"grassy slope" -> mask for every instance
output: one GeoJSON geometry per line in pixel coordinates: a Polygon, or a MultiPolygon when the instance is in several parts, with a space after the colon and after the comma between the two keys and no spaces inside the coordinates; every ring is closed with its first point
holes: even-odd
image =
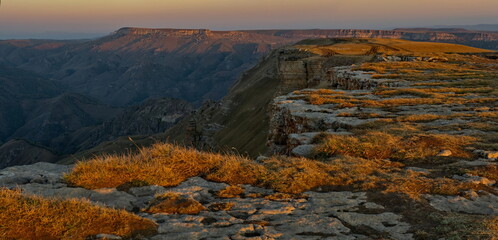
{"type": "Polygon", "coordinates": [[[239,152],[248,154],[251,156],[256,156],[260,154],[265,154],[267,150],[266,144],[269,125],[268,106],[277,93],[279,84],[279,80],[274,75],[269,73],[275,73],[276,65],[276,58],[272,56],[258,66],[247,73],[246,77],[239,82],[228,95],[228,99],[232,101],[232,110],[227,118],[223,122],[224,128],[214,136],[220,146],[230,146],[236,148],[239,152]]]}

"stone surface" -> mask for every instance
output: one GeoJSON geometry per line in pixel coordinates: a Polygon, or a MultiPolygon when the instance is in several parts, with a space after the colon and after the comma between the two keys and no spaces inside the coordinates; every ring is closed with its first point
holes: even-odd
{"type": "Polygon", "coordinates": [[[121,240],[122,238],[122,237],[114,235],[108,234],[99,234],[95,236],[95,239],[108,240],[121,240]]]}
{"type": "Polygon", "coordinates": [[[473,194],[470,199],[465,198],[460,196],[449,196],[431,195],[427,195],[424,197],[430,201],[430,205],[437,209],[442,211],[453,212],[460,212],[474,214],[494,215],[498,215],[498,196],[489,193],[479,196],[473,194]]]}
{"type": "Polygon", "coordinates": [[[313,156],[314,152],[314,148],[315,149],[317,145],[309,144],[307,145],[302,145],[298,146],[293,149],[292,149],[291,153],[293,156],[304,157],[309,157],[313,156]]]}
{"type": "Polygon", "coordinates": [[[464,174],[463,176],[455,175],[454,174],[453,179],[475,184],[481,184],[490,186],[495,184],[496,182],[496,180],[492,180],[487,178],[473,175],[469,174],[464,174]]]}
{"type": "Polygon", "coordinates": [[[69,172],[72,168],[72,166],[62,165],[41,162],[31,165],[17,166],[6,168],[0,171],[0,187],[10,187],[23,184],[30,183],[38,183],[42,184],[45,183],[51,184],[58,183],[63,183],[62,178],[63,174],[69,172]]]}
{"type": "MultiPolygon", "coordinates": [[[[70,169],[70,166],[38,163],[32,166],[24,166],[11,168],[0,171],[0,180],[4,180],[16,173],[26,178],[15,181],[24,192],[48,197],[67,198],[85,198],[97,204],[134,211],[138,215],[155,221],[158,225],[158,235],[148,238],[152,240],[169,239],[332,239],[371,239],[365,232],[357,229],[365,229],[377,235],[390,239],[413,239],[413,234],[410,230],[410,225],[402,220],[402,216],[388,211],[385,206],[369,201],[367,193],[343,191],[339,192],[305,192],[302,197],[274,200],[265,197],[275,193],[271,190],[242,184],[245,191],[240,197],[230,198],[221,198],[216,196],[216,192],[226,188],[227,184],[210,182],[200,177],[191,178],[176,187],[166,188],[159,186],[150,186],[130,188],[125,192],[113,188],[92,190],[70,187],[63,183],[62,174],[70,169]],[[144,210],[156,204],[154,200],[158,194],[179,194],[186,199],[199,200],[195,203],[203,209],[195,215],[181,214],[149,213],[144,210]],[[34,180],[40,176],[46,180],[39,183],[34,180]]],[[[467,193],[468,198],[431,195],[424,196],[434,208],[443,211],[477,214],[498,215],[498,197],[492,194],[481,192],[472,192],[467,193]]],[[[474,176],[465,175],[463,181],[474,176]]]]}

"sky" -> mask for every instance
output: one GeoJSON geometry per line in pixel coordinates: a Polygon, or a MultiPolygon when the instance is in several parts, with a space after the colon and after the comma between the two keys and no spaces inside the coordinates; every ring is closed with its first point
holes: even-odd
{"type": "Polygon", "coordinates": [[[71,38],[90,37],[107,34],[123,27],[178,28],[205,28],[215,30],[260,29],[313,29],[317,28],[328,29],[346,28],[367,29],[389,29],[399,27],[411,27],[448,25],[498,24],[498,0],[0,0],[0,38],[19,38],[38,37],[71,38]]]}

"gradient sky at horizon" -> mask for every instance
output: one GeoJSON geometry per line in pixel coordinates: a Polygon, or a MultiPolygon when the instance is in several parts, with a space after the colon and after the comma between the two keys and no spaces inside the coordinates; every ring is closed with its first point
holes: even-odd
{"type": "Polygon", "coordinates": [[[0,37],[55,32],[90,33],[109,33],[123,26],[177,28],[206,28],[216,30],[255,29],[271,29],[350,28],[383,29],[402,27],[445,25],[466,25],[487,23],[498,24],[498,0],[330,0],[165,0],[22,0],[2,0],[0,11],[0,37]]]}

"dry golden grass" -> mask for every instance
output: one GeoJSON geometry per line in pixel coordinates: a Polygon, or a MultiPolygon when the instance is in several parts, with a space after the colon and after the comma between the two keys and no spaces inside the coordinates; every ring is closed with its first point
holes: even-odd
{"type": "Polygon", "coordinates": [[[155,213],[180,214],[198,215],[202,211],[206,209],[202,204],[195,200],[190,198],[183,197],[178,194],[174,193],[166,193],[158,195],[151,203],[151,206],[144,211],[150,213],[156,214],[155,213]]]}
{"type": "Polygon", "coordinates": [[[270,159],[262,165],[246,158],[238,156],[207,153],[166,144],[157,144],[152,147],[142,149],[141,153],[134,155],[98,157],[90,161],[77,163],[72,172],[64,177],[71,184],[91,189],[119,187],[123,184],[139,180],[151,184],[166,186],[176,186],[188,178],[196,176],[202,176],[208,180],[228,183],[232,185],[243,184],[249,184],[267,187],[286,192],[296,193],[308,190],[320,184],[322,179],[326,178],[326,174],[314,171],[320,169],[320,163],[312,160],[302,159],[270,159]]]}
{"type": "MultiPolygon", "coordinates": [[[[431,62],[433,61],[411,61],[389,62],[368,62],[354,68],[354,70],[360,70],[370,72],[375,79],[383,78],[390,79],[401,79],[411,81],[443,80],[447,82],[437,83],[414,83],[418,86],[443,86],[466,87],[475,87],[481,85],[491,87],[496,89],[496,80],[498,76],[496,69],[496,61],[482,57],[469,56],[450,54],[437,54],[448,61],[431,62]]],[[[490,90],[483,89],[480,91],[490,92],[490,90]]]]}
{"type": "Polygon", "coordinates": [[[427,89],[407,88],[402,88],[404,89],[400,89],[386,90],[382,89],[375,91],[374,92],[375,95],[388,96],[389,96],[410,95],[423,98],[443,98],[444,96],[440,94],[435,94],[434,92],[430,91],[427,89]]]}
{"type": "Polygon", "coordinates": [[[156,224],[149,220],[138,217],[123,210],[116,210],[93,205],[86,201],[80,200],[56,200],[46,199],[36,196],[30,196],[24,195],[19,191],[14,190],[0,189],[0,239],[17,239],[22,240],[41,239],[86,239],[87,237],[103,233],[108,234],[112,234],[124,237],[130,237],[140,235],[148,235],[156,233],[156,224]]]}
{"type": "Polygon", "coordinates": [[[470,169],[466,170],[466,173],[474,175],[488,178],[494,180],[498,180],[498,166],[494,165],[488,165],[490,166],[477,167],[473,169],[470,169]]]}
{"type": "Polygon", "coordinates": [[[223,198],[233,198],[240,197],[240,195],[244,193],[245,190],[240,186],[236,185],[238,186],[229,186],[222,190],[216,193],[217,196],[223,198]]]}
{"type": "Polygon", "coordinates": [[[429,83],[425,82],[419,83],[415,83],[411,86],[444,86],[448,87],[465,88],[471,88],[480,86],[485,87],[492,87],[496,85],[496,80],[482,79],[465,79],[467,80],[446,81],[433,82],[429,83]]]}
{"type": "Polygon", "coordinates": [[[389,133],[372,131],[360,136],[353,136],[331,135],[323,141],[323,142],[316,150],[317,154],[329,156],[342,155],[346,156],[359,157],[367,159],[394,159],[406,162],[414,161],[436,156],[442,150],[449,150],[453,153],[452,156],[466,158],[471,156],[471,154],[463,150],[463,147],[471,144],[477,139],[466,136],[456,136],[440,134],[417,134],[405,136],[394,135],[389,133]]]}
{"type": "Polygon", "coordinates": [[[274,157],[265,161],[264,164],[269,173],[264,180],[265,184],[264,185],[280,192],[291,193],[299,193],[318,187],[326,185],[331,183],[332,178],[326,170],[328,165],[318,161],[301,158],[274,157]]]}
{"type": "MultiPolygon", "coordinates": [[[[328,94],[318,94],[318,92],[311,92],[308,96],[308,102],[313,105],[336,104],[336,108],[367,107],[376,108],[395,107],[400,106],[429,105],[454,104],[464,105],[465,104],[493,104],[497,101],[495,97],[485,97],[465,98],[465,95],[457,95],[453,92],[449,93],[440,93],[446,89],[439,90],[435,89],[415,89],[407,88],[409,89],[385,90],[378,90],[375,94],[379,96],[411,95],[416,97],[408,98],[391,98],[375,100],[372,100],[364,98],[354,98],[353,96],[341,94],[340,95],[328,94]]],[[[463,89],[460,93],[465,93],[463,89]]],[[[471,92],[472,90],[467,91],[471,92]]]]}
{"type": "MultiPolygon", "coordinates": [[[[113,157],[97,158],[87,162],[78,163],[74,169],[66,178],[70,183],[88,188],[115,187],[123,183],[130,182],[137,179],[145,179],[151,184],[167,186],[173,186],[190,177],[201,176],[212,181],[225,182],[233,185],[245,183],[268,188],[284,193],[296,194],[319,187],[328,186],[353,190],[359,190],[376,189],[403,192],[410,196],[415,197],[422,193],[452,194],[475,186],[463,186],[456,181],[444,179],[431,179],[401,170],[403,164],[380,159],[390,155],[417,158],[422,154],[431,155],[441,148],[451,149],[456,154],[466,154],[459,152],[458,146],[469,139],[444,136],[413,136],[418,139],[406,139],[378,134],[369,134],[366,139],[376,141],[372,143],[363,139],[347,138],[348,142],[339,142],[347,149],[355,146],[348,143],[359,144],[366,151],[348,150],[345,155],[358,155],[372,159],[343,157],[320,161],[302,158],[274,157],[259,163],[238,156],[204,153],[167,144],[158,144],[151,148],[142,149],[142,153],[123,157],[113,157]],[[410,146],[409,151],[393,150],[389,143],[398,144],[398,141],[415,142],[415,146],[410,146]],[[121,169],[124,165],[128,168],[124,173],[121,169]],[[161,168],[170,170],[158,172],[161,168]],[[426,154],[426,146],[430,154],[426,154]],[[444,145],[449,143],[451,147],[444,145]],[[146,162],[141,163],[138,159],[146,162]]],[[[232,186],[227,192],[240,191],[232,186]]],[[[327,155],[331,153],[330,149],[326,149],[327,155]]]]}
{"type": "Polygon", "coordinates": [[[403,116],[396,117],[395,121],[400,122],[428,122],[441,119],[445,119],[466,118],[471,118],[475,116],[475,115],[467,113],[457,113],[453,114],[445,115],[425,114],[418,114],[403,116]]]}
{"type": "Polygon", "coordinates": [[[446,98],[402,98],[384,99],[376,101],[371,100],[367,100],[359,101],[362,107],[387,107],[402,106],[427,105],[455,104],[459,104],[461,105],[465,104],[482,103],[491,103],[497,100],[494,98],[476,98],[470,99],[454,97],[450,97],[446,98]]]}
{"type": "Polygon", "coordinates": [[[319,55],[326,56],[339,54],[346,55],[372,55],[376,54],[399,55],[407,54],[411,55],[418,54],[423,54],[432,53],[430,54],[451,52],[455,53],[476,52],[491,52],[486,50],[459,45],[442,43],[418,42],[396,39],[353,39],[351,40],[345,40],[332,42],[327,45],[319,44],[321,45],[297,45],[296,48],[314,53],[319,55]]]}
{"type": "Polygon", "coordinates": [[[337,117],[354,117],[362,119],[380,118],[382,118],[386,117],[376,113],[350,113],[344,112],[342,113],[337,114],[337,117]]]}
{"type": "Polygon", "coordinates": [[[447,115],[443,115],[425,114],[421,114],[419,115],[415,115],[401,116],[396,118],[396,121],[401,122],[427,122],[436,120],[441,119],[447,119],[450,117],[447,115]]]}
{"type": "Polygon", "coordinates": [[[498,118],[498,112],[494,111],[496,112],[481,112],[477,113],[477,116],[483,118],[498,118]]]}
{"type": "Polygon", "coordinates": [[[120,186],[120,185],[134,181],[139,181],[164,186],[176,186],[188,178],[201,175],[209,180],[234,184],[253,184],[257,182],[259,176],[265,174],[265,170],[262,166],[256,165],[253,161],[239,156],[229,155],[225,156],[220,154],[205,153],[190,149],[183,148],[168,144],[157,144],[149,148],[143,148],[139,154],[119,155],[111,155],[99,157],[85,162],[79,162],[71,173],[65,176],[66,180],[72,184],[90,189],[95,189],[120,186]]]}

